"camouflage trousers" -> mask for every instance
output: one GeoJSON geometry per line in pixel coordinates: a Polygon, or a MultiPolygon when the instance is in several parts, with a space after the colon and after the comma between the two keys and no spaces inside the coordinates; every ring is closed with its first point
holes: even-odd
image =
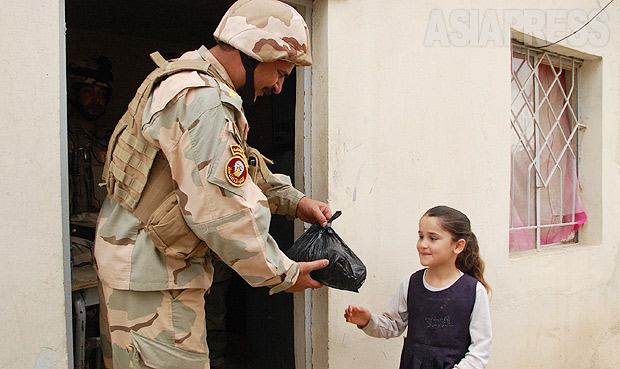
{"type": "MultiPolygon", "coordinates": [[[[113,368],[118,369],[132,368],[201,369],[210,369],[209,364],[204,307],[204,289],[186,289],[159,291],[143,291],[117,290],[102,284],[103,299],[100,306],[106,316],[103,324],[107,323],[112,352],[113,368]]],[[[102,337],[102,342],[105,348],[105,338],[102,337]]],[[[110,365],[108,356],[106,366],[110,365]]],[[[102,329],[105,334],[107,329],[102,329]]]]}

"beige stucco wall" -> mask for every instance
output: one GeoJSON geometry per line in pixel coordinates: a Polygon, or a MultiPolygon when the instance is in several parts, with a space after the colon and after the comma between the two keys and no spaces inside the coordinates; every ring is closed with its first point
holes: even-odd
{"type": "Polygon", "coordinates": [[[62,113],[65,109],[64,96],[64,39],[62,35],[64,21],[58,1],[3,1],[0,15],[0,86],[0,118],[2,144],[0,144],[0,250],[0,278],[2,282],[0,306],[0,368],[68,368],[66,307],[63,263],[62,206],[61,187],[66,184],[61,174],[64,163],[61,158],[66,148],[66,129],[62,113]]]}
{"type": "MultiPolygon", "coordinates": [[[[562,22],[550,9],[582,9],[588,12],[605,5],[607,1],[415,1],[348,1],[318,0],[314,2],[313,135],[313,194],[327,198],[333,210],[344,210],[334,227],[368,266],[368,279],[359,294],[325,289],[315,293],[314,334],[314,362],[316,368],[397,368],[403,338],[388,340],[371,338],[343,320],[343,312],[348,303],[360,304],[380,313],[402,279],[420,267],[415,247],[418,218],[430,207],[442,203],[459,208],[470,216],[487,266],[486,276],[494,291],[491,303],[494,337],[490,368],[613,368],[620,364],[620,351],[614,348],[620,340],[620,227],[620,166],[620,4],[612,4],[606,12],[607,42],[571,48],[587,59],[582,70],[582,116],[589,126],[582,139],[583,200],[590,219],[583,228],[581,244],[535,252],[508,254],[510,159],[510,54],[508,42],[478,46],[435,43],[433,47],[424,44],[432,10],[440,11],[450,30],[449,17],[454,10],[478,15],[481,26],[486,9],[494,13],[502,29],[504,9],[529,9],[562,22]]],[[[554,41],[567,33],[560,31],[554,41]]]]}

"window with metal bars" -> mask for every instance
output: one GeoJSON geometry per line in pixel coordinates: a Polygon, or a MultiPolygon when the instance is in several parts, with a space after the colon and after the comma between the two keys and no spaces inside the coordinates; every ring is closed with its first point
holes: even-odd
{"type": "Polygon", "coordinates": [[[511,80],[512,97],[511,112],[511,181],[510,252],[535,249],[546,246],[578,242],[578,230],[587,218],[580,199],[579,170],[579,137],[585,126],[579,119],[579,67],[583,64],[581,60],[530,47],[513,42],[511,46],[512,57],[511,80]]]}

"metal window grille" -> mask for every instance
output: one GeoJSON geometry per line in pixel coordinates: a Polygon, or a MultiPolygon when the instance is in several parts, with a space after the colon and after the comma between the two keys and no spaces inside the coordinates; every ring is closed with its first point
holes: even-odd
{"type": "Polygon", "coordinates": [[[510,245],[510,251],[532,249],[544,246],[577,241],[579,225],[585,221],[577,215],[582,212],[579,194],[578,168],[579,160],[578,152],[580,133],[585,126],[579,119],[579,84],[578,72],[582,60],[512,43],[512,79],[511,129],[512,135],[510,245]]]}

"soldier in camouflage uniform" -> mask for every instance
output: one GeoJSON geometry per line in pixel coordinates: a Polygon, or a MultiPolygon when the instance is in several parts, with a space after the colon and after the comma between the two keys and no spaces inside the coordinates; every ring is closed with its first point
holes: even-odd
{"type": "MultiPolygon", "coordinates": [[[[263,157],[245,143],[249,127],[243,113],[242,100],[251,101],[260,95],[280,92],[284,78],[290,74],[294,66],[311,65],[308,29],[302,17],[291,7],[275,0],[239,0],[228,10],[214,34],[219,43],[208,51],[205,47],[186,53],[177,61],[167,62],[157,54],[151,55],[160,67],[151,74],[156,82],[145,80],[111,138],[104,173],[108,194],[100,213],[95,244],[95,255],[103,291],[102,308],[107,309],[114,368],[209,368],[205,325],[204,294],[211,284],[213,271],[211,258],[218,257],[254,287],[268,286],[271,293],[300,291],[323,286],[309,276],[310,271],[327,266],[327,259],[298,264],[285,256],[268,232],[271,214],[280,214],[310,222],[326,223],[332,212],[326,204],[306,197],[292,186],[289,177],[270,173],[263,157]],[[183,65],[192,65],[186,70],[174,69],[183,65]]],[[[105,366],[112,367],[109,354],[105,366]]]]}
{"type": "Polygon", "coordinates": [[[69,107],[68,121],[70,185],[70,211],[72,216],[77,216],[84,213],[92,213],[97,214],[106,195],[106,190],[97,185],[101,178],[107,147],[107,140],[102,128],[98,126],[98,122],[105,112],[106,108],[111,96],[113,78],[110,61],[103,57],[82,60],[78,63],[72,63],[68,65],[67,72],[69,83],[68,97],[69,107]]]}

